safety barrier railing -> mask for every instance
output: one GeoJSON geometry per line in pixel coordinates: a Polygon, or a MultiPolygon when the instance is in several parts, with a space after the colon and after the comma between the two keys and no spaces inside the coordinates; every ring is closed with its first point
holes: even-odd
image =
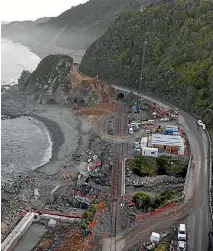
{"type": "Polygon", "coordinates": [[[94,238],[94,229],[96,222],[96,218],[97,220],[98,215],[104,208],[104,204],[105,203],[101,202],[98,204],[98,208],[94,216],[92,221],[89,223],[89,227],[91,231],[91,232],[88,236],[87,238],[82,245],[81,250],[81,251],[85,251],[88,250],[89,246],[89,244],[94,238]]]}

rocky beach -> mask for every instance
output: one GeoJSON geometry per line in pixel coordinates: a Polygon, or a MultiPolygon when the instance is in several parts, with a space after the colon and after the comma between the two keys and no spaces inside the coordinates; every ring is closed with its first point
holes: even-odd
{"type": "Polygon", "coordinates": [[[25,210],[29,210],[33,207],[31,201],[34,197],[34,190],[37,188],[42,199],[43,206],[36,202],[40,210],[44,209],[47,200],[52,189],[57,185],[64,182],[63,176],[65,172],[70,172],[73,178],[76,177],[76,170],[74,167],[72,162],[74,153],[79,147],[79,142],[84,149],[88,145],[82,146],[88,143],[82,140],[83,135],[88,138],[87,134],[90,132],[90,125],[82,127],[83,121],[75,117],[71,108],[63,107],[59,109],[59,105],[38,105],[35,101],[23,102],[24,98],[21,94],[17,95],[17,85],[9,89],[6,93],[2,95],[2,115],[9,115],[13,117],[17,117],[23,115],[32,117],[41,122],[45,125],[49,132],[52,143],[52,156],[50,160],[47,164],[41,166],[35,170],[29,170],[19,175],[13,183],[6,183],[2,188],[2,222],[8,227],[2,237],[6,236],[7,234],[14,226],[19,217],[16,212],[21,208],[25,210]]]}

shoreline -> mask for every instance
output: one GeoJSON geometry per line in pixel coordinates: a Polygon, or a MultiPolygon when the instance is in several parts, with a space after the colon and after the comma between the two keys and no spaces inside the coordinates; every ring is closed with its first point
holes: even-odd
{"type": "MultiPolygon", "coordinates": [[[[57,156],[57,154],[64,142],[64,135],[59,125],[55,122],[51,120],[44,117],[40,116],[36,114],[30,114],[32,113],[28,114],[22,114],[18,115],[4,114],[0,115],[4,118],[0,118],[3,119],[6,117],[5,119],[15,119],[21,117],[29,117],[33,118],[42,124],[47,132],[49,136],[51,143],[51,156],[47,162],[36,167],[31,170],[34,171],[38,170],[43,167],[55,160],[57,156]]],[[[47,149],[44,151],[48,150],[50,149],[47,149]]],[[[45,156],[44,154],[43,159],[45,156]]]]}
{"type": "Polygon", "coordinates": [[[80,63],[81,60],[85,52],[85,50],[78,50],[62,48],[58,46],[52,47],[40,43],[35,41],[24,41],[20,40],[14,41],[10,38],[8,37],[2,37],[2,38],[10,41],[13,43],[17,43],[22,45],[26,47],[33,53],[37,55],[41,60],[45,58],[46,56],[56,54],[62,54],[70,56],[74,59],[74,63],[80,63]]]}

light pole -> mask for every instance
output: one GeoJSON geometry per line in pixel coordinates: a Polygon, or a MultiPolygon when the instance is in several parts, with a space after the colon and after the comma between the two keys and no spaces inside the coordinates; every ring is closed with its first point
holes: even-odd
{"type": "Polygon", "coordinates": [[[146,49],[147,43],[147,32],[145,33],[144,44],[143,48],[142,61],[141,66],[140,79],[138,89],[137,105],[137,106],[139,110],[139,97],[141,89],[141,86],[143,75],[144,61],[146,49]]]}

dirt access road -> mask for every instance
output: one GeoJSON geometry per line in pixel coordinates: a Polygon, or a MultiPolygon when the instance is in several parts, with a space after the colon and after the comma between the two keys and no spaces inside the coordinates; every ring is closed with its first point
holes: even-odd
{"type": "MultiPolygon", "coordinates": [[[[185,202],[157,216],[150,217],[147,223],[144,221],[138,224],[127,232],[123,234],[121,240],[124,244],[125,248],[122,250],[127,250],[140,242],[142,243],[148,240],[148,238],[153,230],[167,230],[179,220],[183,220],[186,216],[187,227],[189,230],[189,237],[187,242],[188,250],[199,251],[204,251],[208,249],[208,233],[212,228],[210,217],[209,202],[209,193],[208,189],[209,185],[209,144],[205,132],[198,127],[196,119],[186,112],[182,111],[179,119],[179,123],[182,124],[188,137],[194,159],[195,168],[191,169],[186,191],[185,202]]],[[[146,99],[154,102],[164,107],[169,108],[165,103],[160,102],[156,99],[145,95],[140,95],[146,99]]],[[[113,86],[118,89],[129,92],[129,89],[113,86]]]]}

